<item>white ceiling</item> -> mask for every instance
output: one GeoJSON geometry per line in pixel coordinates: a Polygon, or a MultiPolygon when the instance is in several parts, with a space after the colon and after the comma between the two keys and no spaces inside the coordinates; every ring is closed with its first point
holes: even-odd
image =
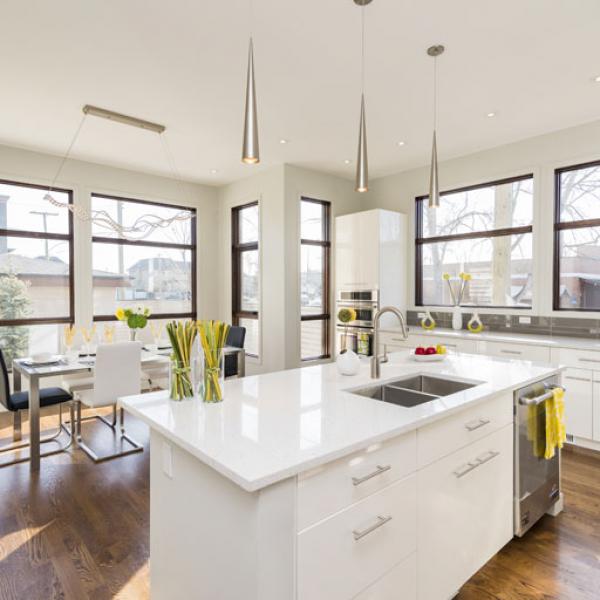
{"type": "MultiPolygon", "coordinates": [[[[272,165],[287,162],[352,178],[357,144],[359,105],[360,9],[350,0],[254,0],[254,31],[262,163],[258,166],[241,165],[240,158],[250,0],[2,0],[0,7],[0,143],[62,154],[81,118],[81,106],[89,103],[165,124],[168,142],[181,175],[193,181],[217,184],[247,176],[272,165]],[[290,139],[290,144],[280,145],[280,138],[290,139]]],[[[427,163],[430,149],[432,60],[424,52],[429,45],[442,42],[448,50],[439,60],[439,112],[438,145],[441,160],[600,118],[600,84],[592,81],[600,72],[599,0],[374,0],[366,9],[367,60],[366,93],[370,169],[372,178],[427,163]]],[[[73,157],[151,172],[168,173],[168,166],[156,134],[89,117],[73,152],[73,157]]]]}

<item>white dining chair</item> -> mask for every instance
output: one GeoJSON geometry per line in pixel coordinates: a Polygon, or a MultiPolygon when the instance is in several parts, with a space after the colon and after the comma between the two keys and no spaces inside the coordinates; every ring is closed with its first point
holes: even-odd
{"type": "Polygon", "coordinates": [[[140,393],[141,361],[141,344],[137,342],[119,342],[121,343],[103,344],[97,346],[93,382],[93,387],[89,389],[77,389],[76,385],[72,389],[76,403],[76,441],[78,445],[95,462],[100,462],[142,451],[143,447],[127,435],[124,426],[124,412],[122,407],[119,411],[119,420],[121,449],[126,441],[132,448],[112,454],[100,456],[85,443],[82,438],[82,426],[81,408],[83,404],[90,408],[97,408],[109,406],[113,408],[112,423],[99,414],[92,417],[99,420],[109,426],[116,434],[117,422],[117,398],[140,393]]]}

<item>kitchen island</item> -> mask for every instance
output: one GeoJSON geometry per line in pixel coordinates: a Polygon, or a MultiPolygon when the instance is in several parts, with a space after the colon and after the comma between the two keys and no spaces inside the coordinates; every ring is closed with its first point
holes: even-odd
{"type": "Polygon", "coordinates": [[[407,599],[446,600],[513,536],[513,391],[559,373],[560,368],[524,361],[482,356],[456,354],[439,363],[415,363],[406,351],[391,354],[377,382],[370,378],[366,360],[357,376],[339,376],[334,363],[226,381],[224,402],[212,405],[195,400],[172,402],[165,391],[124,398],[119,403],[151,427],[151,592],[153,600],[173,599],[336,600],[376,600],[407,599]],[[473,386],[408,408],[358,394],[373,385],[424,373],[446,381],[465,382],[473,386]]]}

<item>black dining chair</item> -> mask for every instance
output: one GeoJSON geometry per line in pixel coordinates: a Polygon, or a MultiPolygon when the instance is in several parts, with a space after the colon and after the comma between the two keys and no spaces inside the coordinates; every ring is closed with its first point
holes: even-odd
{"type": "MultiPolygon", "coordinates": [[[[229,346],[240,348],[244,348],[246,329],[245,327],[237,326],[231,326],[228,333],[226,344],[229,346]]],[[[226,355],[224,368],[225,372],[225,378],[238,375],[238,357],[236,353],[235,355],[226,355]]]]}
{"type": "MultiPolygon", "coordinates": [[[[2,350],[0,350],[0,403],[9,411],[13,413],[13,444],[0,448],[0,453],[12,452],[29,446],[29,442],[22,442],[22,411],[29,409],[29,391],[10,392],[8,371],[2,350]]],[[[40,388],[39,394],[40,400],[40,408],[59,404],[59,423],[57,432],[49,436],[40,439],[40,443],[46,443],[57,439],[63,430],[62,411],[62,403],[69,403],[70,415],[70,424],[74,423],[74,406],[72,394],[59,387],[40,388]]],[[[68,443],[54,450],[39,454],[43,457],[57,454],[68,449],[74,443],[74,432],[72,432],[68,443]]],[[[0,468],[11,465],[28,461],[29,457],[17,459],[0,464],[0,468]]]]}

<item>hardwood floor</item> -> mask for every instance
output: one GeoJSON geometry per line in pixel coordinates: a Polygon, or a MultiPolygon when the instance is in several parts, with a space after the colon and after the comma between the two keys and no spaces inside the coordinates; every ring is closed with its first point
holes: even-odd
{"type": "MultiPolygon", "coordinates": [[[[101,600],[110,599],[145,600],[149,598],[148,550],[149,546],[149,456],[148,451],[95,466],[83,453],[77,451],[43,460],[41,476],[31,480],[27,464],[0,469],[0,600],[101,600]]],[[[564,452],[563,457],[563,482],[566,500],[564,512],[557,518],[545,517],[522,539],[513,540],[462,588],[457,598],[461,600],[583,600],[600,599],[600,457],[564,452]]],[[[88,424],[84,433],[96,447],[111,439],[109,431],[99,424],[88,424]]],[[[145,426],[129,417],[127,430],[139,441],[147,444],[148,434],[145,426]]],[[[7,415],[0,415],[0,436],[4,441],[10,434],[7,415]]],[[[45,417],[44,426],[49,428],[55,424],[55,417],[45,417]]]]}

